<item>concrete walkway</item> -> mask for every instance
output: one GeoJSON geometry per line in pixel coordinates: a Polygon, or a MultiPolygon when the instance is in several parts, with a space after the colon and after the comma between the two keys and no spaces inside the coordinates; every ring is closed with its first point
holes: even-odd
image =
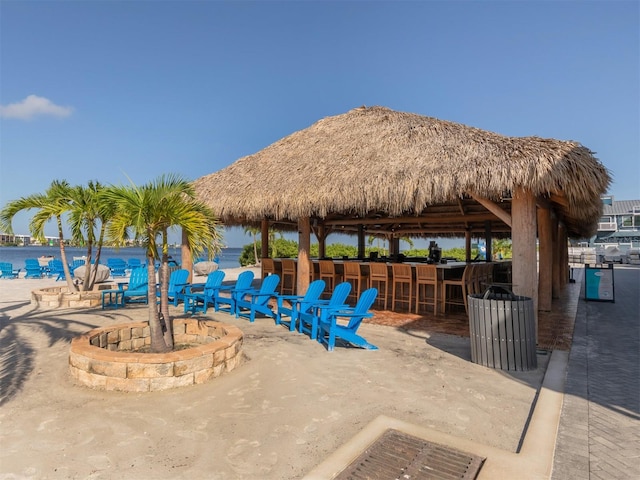
{"type": "Polygon", "coordinates": [[[557,438],[553,469],[552,480],[599,479],[640,479],[640,266],[615,265],[614,270],[615,303],[584,301],[584,285],[578,309],[566,380],[564,398],[557,438]]]}

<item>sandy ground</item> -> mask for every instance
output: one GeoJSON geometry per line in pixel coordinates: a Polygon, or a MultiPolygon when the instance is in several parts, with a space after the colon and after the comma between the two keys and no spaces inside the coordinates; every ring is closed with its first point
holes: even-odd
{"type": "MultiPolygon", "coordinates": [[[[245,334],[244,351],[248,361],[235,370],[203,385],[163,392],[139,394],[95,391],[73,384],[67,368],[70,338],[96,327],[146,319],[146,308],[138,305],[115,311],[58,309],[54,310],[35,309],[30,303],[30,291],[40,286],[57,285],[53,280],[0,280],[0,479],[300,479],[381,414],[515,453],[524,433],[532,405],[548,365],[548,355],[538,354],[538,369],[531,372],[502,372],[471,363],[468,338],[403,330],[387,326],[364,324],[359,332],[380,349],[375,352],[341,347],[330,353],[318,343],[262,318],[253,323],[221,313],[208,312],[206,316],[240,327],[245,334]]],[[[242,269],[227,270],[227,279],[234,279],[242,269]]],[[[181,306],[173,310],[176,316],[183,315],[181,306]]]]}

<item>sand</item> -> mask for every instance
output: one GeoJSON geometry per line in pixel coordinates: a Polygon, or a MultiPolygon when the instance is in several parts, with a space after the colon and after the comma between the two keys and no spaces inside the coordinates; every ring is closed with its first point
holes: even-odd
{"type": "MultiPolygon", "coordinates": [[[[501,372],[470,363],[469,338],[398,329],[390,326],[364,324],[359,332],[380,349],[375,352],[343,347],[331,352],[305,336],[276,325],[271,319],[258,319],[255,323],[210,311],[205,316],[240,327],[244,334],[245,363],[231,372],[202,385],[161,392],[138,394],[96,391],[74,384],[68,372],[69,341],[74,337],[95,327],[147,319],[144,305],[117,310],[36,309],[30,302],[30,290],[43,286],[63,284],[49,279],[35,280],[0,280],[0,479],[28,478],[39,479],[296,479],[304,476],[381,414],[510,452],[516,452],[548,363],[547,355],[538,355],[538,369],[531,372],[501,372]]],[[[242,269],[227,270],[227,279],[234,279],[242,269]]],[[[181,306],[172,310],[177,317],[183,315],[181,306]]]]}

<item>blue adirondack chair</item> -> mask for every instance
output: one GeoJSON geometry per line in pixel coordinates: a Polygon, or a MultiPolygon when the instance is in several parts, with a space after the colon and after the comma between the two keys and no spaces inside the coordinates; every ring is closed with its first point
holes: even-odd
{"type": "MultiPolygon", "coordinates": [[[[177,306],[179,301],[184,301],[185,288],[190,284],[188,283],[189,271],[185,269],[180,269],[172,271],[169,278],[168,293],[168,297],[169,301],[172,305],[177,306]]],[[[158,289],[157,296],[160,297],[161,293],[158,289]]]]}
{"type": "Polygon", "coordinates": [[[146,268],[137,268],[132,270],[129,278],[129,282],[119,282],[118,285],[119,289],[124,291],[123,295],[124,303],[148,303],[148,273],[146,268]]]}
{"type": "Polygon", "coordinates": [[[213,292],[214,308],[215,311],[224,311],[235,316],[235,306],[237,297],[243,292],[252,289],[252,284],[254,277],[253,271],[248,270],[239,274],[237,279],[235,285],[223,286],[215,291],[213,292]]]}
{"type": "Polygon", "coordinates": [[[25,278],[42,278],[43,271],[36,257],[31,259],[25,259],[25,272],[26,270],[25,278]]]}
{"type": "Polygon", "coordinates": [[[242,292],[237,296],[236,301],[235,310],[236,318],[243,317],[247,318],[254,323],[256,314],[260,314],[275,319],[276,313],[269,307],[268,303],[270,299],[277,296],[276,289],[279,283],[280,278],[276,273],[263,279],[259,290],[253,289],[242,292]]]}
{"type": "Polygon", "coordinates": [[[299,326],[300,333],[308,333],[311,339],[317,339],[318,325],[322,309],[326,308],[330,309],[345,308],[349,308],[345,302],[351,290],[351,284],[348,282],[342,282],[335,287],[331,296],[328,300],[321,299],[309,306],[308,312],[298,312],[299,326]]]}
{"type": "MultiPolygon", "coordinates": [[[[326,284],[324,280],[319,279],[311,282],[304,296],[298,295],[278,295],[277,300],[277,311],[275,321],[276,326],[284,322],[282,316],[289,317],[288,324],[290,331],[295,331],[298,318],[300,312],[305,313],[309,313],[311,308],[319,301],[326,284]],[[289,302],[290,307],[284,303],[289,302]]],[[[285,325],[288,320],[284,320],[285,325]]]]}
{"type": "Polygon", "coordinates": [[[18,278],[20,269],[14,269],[12,264],[7,262],[0,262],[0,278],[6,278],[11,279],[18,278]]]}
{"type": "Polygon", "coordinates": [[[361,295],[355,307],[351,308],[323,309],[318,326],[318,342],[326,344],[328,351],[333,351],[337,339],[341,339],[345,342],[365,349],[376,350],[376,346],[369,343],[362,337],[356,333],[363,319],[372,317],[374,315],[369,310],[376,298],[377,294],[377,289],[371,288],[364,291],[361,295]],[[348,319],[348,325],[338,324],[338,318],[343,319],[348,319]]]}
{"type": "Polygon", "coordinates": [[[126,272],[127,264],[123,259],[117,258],[108,258],[107,261],[107,265],[111,271],[111,277],[122,277],[126,276],[126,272]]]}
{"type": "Polygon", "coordinates": [[[222,270],[217,270],[208,274],[207,279],[205,283],[190,284],[185,289],[184,312],[190,312],[194,314],[198,312],[206,313],[208,306],[214,304],[213,293],[221,287],[226,273],[222,270]]]}
{"type": "Polygon", "coordinates": [[[84,259],[74,259],[72,265],[72,270],[74,270],[79,267],[84,266],[85,266],[86,262],[84,259]]]}
{"type": "Polygon", "coordinates": [[[127,260],[127,269],[130,270],[143,266],[141,260],[136,258],[131,258],[127,260]]]}
{"type": "MultiPolygon", "coordinates": [[[[57,276],[56,281],[63,280],[65,279],[65,276],[63,262],[60,260],[54,259],[49,261],[49,265],[48,272],[49,277],[57,276]]],[[[70,269],[71,276],[73,276],[73,271],[70,269]]]]}

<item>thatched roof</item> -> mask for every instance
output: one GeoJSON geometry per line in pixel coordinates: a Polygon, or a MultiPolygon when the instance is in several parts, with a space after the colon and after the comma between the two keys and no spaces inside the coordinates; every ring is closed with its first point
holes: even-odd
{"type": "MultiPolygon", "coordinates": [[[[488,211],[473,200],[472,196],[493,200],[510,212],[509,194],[518,186],[523,186],[539,197],[549,199],[567,226],[571,236],[587,236],[593,233],[601,213],[600,195],[605,193],[610,181],[609,173],[590,150],[576,142],[532,137],[509,137],[451,122],[381,107],[360,107],[340,115],[325,118],[272,144],[257,153],[241,158],[226,168],[194,181],[199,198],[211,206],[223,222],[229,225],[254,224],[265,218],[283,227],[294,226],[299,218],[308,217],[341,228],[354,229],[354,219],[369,221],[369,229],[400,229],[404,219],[410,218],[412,225],[404,232],[446,234],[447,230],[437,219],[457,217],[448,230],[459,233],[460,228],[483,229],[488,211]],[[374,225],[374,220],[397,216],[398,222],[390,221],[374,225]]],[[[500,231],[504,224],[492,217],[495,231],[500,231]]]]}

